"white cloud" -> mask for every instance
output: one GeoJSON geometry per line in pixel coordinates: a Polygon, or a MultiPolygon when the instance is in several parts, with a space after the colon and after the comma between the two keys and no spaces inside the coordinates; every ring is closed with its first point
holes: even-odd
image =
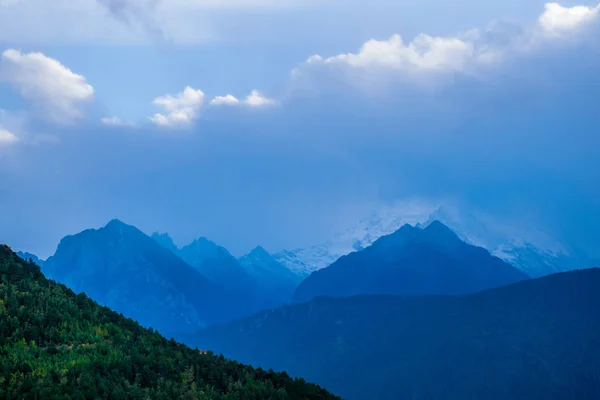
{"type": "Polygon", "coordinates": [[[539,25],[545,30],[552,33],[565,33],[572,31],[597,18],[600,13],[600,5],[593,8],[585,6],[564,7],[557,3],[547,3],[545,6],[545,11],[539,18],[539,25]]]}
{"type": "Polygon", "coordinates": [[[183,91],[174,96],[167,95],[156,98],[153,102],[154,105],[161,107],[165,110],[165,114],[158,113],[148,118],[156,125],[168,127],[179,126],[184,126],[188,125],[197,118],[203,103],[205,95],[201,90],[197,90],[187,86],[183,91]]]}
{"type": "Polygon", "coordinates": [[[217,96],[213,99],[211,100],[210,104],[215,105],[235,105],[240,103],[240,101],[235,97],[232,95],[228,94],[224,96],[217,96]]]}
{"type": "Polygon", "coordinates": [[[2,53],[0,64],[0,81],[6,81],[18,90],[22,97],[31,101],[42,110],[47,118],[58,123],[70,123],[83,116],[78,106],[93,99],[94,90],[84,77],[73,72],[56,60],[39,53],[29,53],[25,54],[15,49],[8,49],[2,53]]]}
{"type": "Polygon", "coordinates": [[[267,98],[258,91],[254,90],[242,101],[241,101],[232,95],[229,94],[225,96],[217,96],[211,100],[210,105],[234,105],[243,104],[252,107],[261,107],[268,106],[276,104],[275,100],[267,98]]]}
{"type": "Polygon", "coordinates": [[[310,64],[321,63],[343,63],[356,68],[384,67],[396,69],[449,69],[462,70],[473,56],[474,51],[473,45],[456,38],[433,37],[423,34],[416,37],[412,42],[405,44],[398,34],[392,36],[387,40],[368,40],[357,53],[347,53],[325,59],[317,55],[310,57],[306,62],[310,64]]]}
{"type": "Polygon", "coordinates": [[[18,137],[14,134],[6,129],[0,127],[0,146],[9,145],[18,141],[18,137]]]}
{"type": "Polygon", "coordinates": [[[292,71],[292,78],[297,80],[312,76],[310,71],[326,68],[337,71],[341,68],[350,73],[330,76],[335,79],[348,79],[353,84],[367,88],[374,87],[377,80],[387,80],[391,77],[409,77],[408,81],[423,83],[438,82],[434,79],[442,73],[458,73],[477,75],[480,68],[496,64],[519,53],[531,51],[546,41],[552,40],[556,33],[571,33],[581,26],[598,18],[600,14],[600,5],[593,7],[580,6],[564,7],[556,3],[548,3],[535,25],[527,27],[509,23],[496,22],[484,29],[472,29],[461,34],[435,37],[425,34],[418,35],[411,42],[405,42],[398,33],[385,40],[368,40],[354,53],[345,53],[328,57],[317,55],[310,56],[302,65],[292,71]],[[365,79],[365,73],[370,73],[369,79],[365,79]]]}
{"type": "Polygon", "coordinates": [[[267,98],[260,93],[259,91],[255,90],[253,90],[250,95],[248,95],[244,101],[244,103],[250,106],[255,107],[259,107],[273,105],[275,104],[275,100],[267,98]]]}
{"type": "Polygon", "coordinates": [[[123,121],[119,118],[115,116],[111,117],[105,117],[101,118],[101,123],[108,126],[121,127],[127,127],[132,126],[131,124],[123,121]]]}

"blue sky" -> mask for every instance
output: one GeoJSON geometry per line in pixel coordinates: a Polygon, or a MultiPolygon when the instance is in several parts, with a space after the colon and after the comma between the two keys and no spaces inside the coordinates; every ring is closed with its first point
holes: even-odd
{"type": "Polygon", "coordinates": [[[48,256],[62,236],[102,224],[115,216],[148,231],[169,231],[180,245],[203,234],[239,254],[260,243],[271,251],[316,243],[352,223],[356,216],[383,203],[408,198],[447,199],[524,224],[536,224],[593,252],[598,250],[600,215],[599,143],[596,100],[600,94],[598,33],[600,12],[596,1],[563,2],[523,1],[449,3],[438,0],[415,2],[308,0],[281,2],[266,0],[84,0],[78,1],[0,0],[0,242],[48,256]]]}

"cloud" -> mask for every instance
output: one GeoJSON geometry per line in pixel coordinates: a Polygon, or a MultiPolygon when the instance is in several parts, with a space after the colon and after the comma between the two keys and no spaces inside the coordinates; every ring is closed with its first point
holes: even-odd
{"type": "Polygon", "coordinates": [[[257,90],[253,90],[243,101],[241,101],[232,95],[229,94],[225,96],[217,96],[211,100],[210,105],[234,105],[243,104],[252,107],[261,107],[270,106],[276,104],[276,100],[268,98],[263,95],[257,90]]]}
{"type": "MultiPolygon", "coordinates": [[[[458,36],[433,36],[421,33],[408,43],[398,33],[384,40],[371,39],[364,43],[357,51],[326,57],[317,54],[311,56],[302,64],[291,72],[292,82],[297,86],[320,78],[324,85],[329,85],[333,82],[343,82],[352,86],[361,87],[368,91],[376,91],[382,87],[381,83],[399,79],[406,83],[419,86],[434,84],[440,79],[458,74],[474,74],[478,68],[488,66],[500,60],[505,44],[485,41],[492,36],[500,33],[501,26],[497,25],[484,29],[474,29],[458,36]],[[323,73],[329,74],[325,77],[319,77],[323,73]]],[[[321,85],[313,83],[318,91],[321,85]]]]}
{"type": "Polygon", "coordinates": [[[181,43],[200,44],[222,39],[225,35],[228,39],[237,37],[238,23],[243,18],[242,14],[252,13],[257,10],[288,10],[303,6],[318,6],[319,2],[312,0],[294,0],[288,1],[266,0],[80,0],[74,2],[70,0],[0,0],[0,38],[6,42],[16,44],[113,44],[146,45],[158,39],[170,43],[181,43]]]}
{"type": "Polygon", "coordinates": [[[151,8],[156,5],[156,1],[142,0],[134,1],[136,0],[97,0],[99,4],[107,8],[114,16],[127,22],[129,22],[130,14],[137,14],[141,12],[143,8],[151,8]]]}
{"type": "Polygon", "coordinates": [[[14,134],[6,129],[5,129],[0,126],[0,146],[9,145],[18,141],[18,137],[14,134]]]}
{"type": "Polygon", "coordinates": [[[600,13],[600,5],[593,7],[582,6],[564,7],[557,3],[547,3],[545,6],[545,11],[539,18],[539,25],[545,30],[552,33],[567,33],[574,30],[595,19],[600,13]]]}
{"type": "Polygon", "coordinates": [[[217,96],[213,99],[211,100],[210,104],[215,105],[235,105],[240,103],[240,101],[235,97],[229,94],[228,94],[224,96],[217,96]]]}
{"type": "Polygon", "coordinates": [[[547,34],[572,33],[587,23],[597,19],[600,14],[600,5],[593,7],[580,6],[564,7],[556,3],[547,3],[536,25],[524,26],[503,22],[495,22],[484,28],[472,29],[456,35],[440,36],[433,36],[423,33],[418,35],[410,42],[405,41],[398,33],[384,40],[371,39],[364,43],[356,52],[344,53],[327,57],[316,54],[311,56],[302,64],[291,72],[293,81],[300,82],[313,79],[318,72],[331,71],[342,71],[342,74],[332,72],[324,80],[343,80],[347,83],[368,88],[378,88],[375,82],[401,78],[404,83],[437,83],[440,76],[455,77],[459,75],[480,75],[480,71],[532,51],[553,40],[553,35],[547,34]]]}
{"type": "Polygon", "coordinates": [[[267,98],[258,91],[254,89],[246,98],[243,103],[253,107],[260,107],[273,105],[276,103],[275,100],[267,98]]]}
{"type": "Polygon", "coordinates": [[[46,117],[55,123],[68,124],[84,116],[79,107],[84,103],[91,101],[94,95],[94,90],[84,77],[73,72],[56,60],[39,53],[22,53],[18,50],[8,49],[2,53],[0,64],[0,81],[4,81],[9,83],[18,90],[22,97],[33,102],[35,106],[40,108],[46,117]]]}
{"type": "MultiPolygon", "coordinates": [[[[141,135],[142,140],[131,140],[102,126],[90,126],[88,135],[68,135],[52,152],[41,146],[11,148],[14,169],[0,168],[0,207],[16,211],[0,216],[0,226],[20,226],[21,232],[8,232],[7,239],[33,249],[41,243],[50,251],[62,236],[91,226],[98,226],[117,214],[146,230],[171,230],[184,241],[198,235],[198,221],[202,221],[202,233],[241,253],[258,242],[274,250],[322,241],[356,215],[353,209],[375,207],[383,199],[395,200],[402,197],[459,198],[474,210],[482,209],[495,217],[507,215],[506,221],[551,228],[579,243],[587,237],[590,248],[598,249],[600,193],[596,101],[600,94],[600,78],[597,73],[598,43],[560,40],[546,34],[534,15],[530,26],[501,23],[456,35],[429,36],[423,49],[410,41],[381,40],[382,48],[392,52],[392,63],[371,48],[349,54],[357,56],[326,63],[327,56],[299,68],[317,83],[309,96],[289,98],[264,119],[257,113],[218,112],[189,126],[192,132],[214,132],[174,141],[167,135],[141,135]],[[384,99],[355,92],[352,85],[379,76],[392,89],[384,99]],[[426,80],[439,75],[451,77],[451,83],[429,97],[413,87],[415,76],[426,80]],[[64,219],[72,210],[83,210],[81,218],[64,219]],[[388,84],[390,77],[403,77],[400,84],[388,84]],[[447,60],[447,54],[458,54],[458,60],[447,60]],[[44,192],[44,203],[34,194],[44,192]],[[230,225],[239,227],[232,236],[230,225]],[[454,38],[467,45],[467,52],[454,38]]],[[[187,125],[203,112],[204,96],[189,88],[188,93],[160,97],[158,120],[168,125],[187,125]],[[195,103],[181,100],[186,97],[196,97],[195,103]]],[[[246,96],[238,97],[239,107],[245,107],[246,96]]],[[[4,125],[20,135],[22,131],[4,125]]]]}
{"type": "Polygon", "coordinates": [[[132,126],[131,124],[121,120],[121,119],[115,116],[111,117],[104,117],[100,119],[101,123],[107,126],[120,127],[128,127],[132,126]]]}
{"type": "Polygon", "coordinates": [[[203,104],[205,95],[201,90],[197,90],[187,86],[183,91],[174,96],[167,95],[156,98],[153,102],[154,105],[161,107],[165,110],[165,114],[157,113],[149,118],[155,125],[167,127],[184,126],[190,125],[198,116],[200,110],[203,104]]]}
{"type": "Polygon", "coordinates": [[[422,34],[415,38],[411,43],[405,44],[400,35],[395,34],[387,40],[368,40],[357,53],[342,54],[324,59],[320,55],[311,56],[307,61],[308,65],[321,63],[330,64],[340,63],[355,68],[374,68],[381,67],[402,70],[427,69],[450,69],[459,70],[464,69],[467,63],[473,56],[474,51],[473,45],[456,38],[432,37],[428,35],[422,34]]]}
{"type": "Polygon", "coordinates": [[[31,138],[27,135],[26,120],[22,113],[17,114],[0,109],[0,146],[6,146],[18,142],[31,142],[31,138]]]}
{"type": "Polygon", "coordinates": [[[156,39],[164,39],[164,34],[162,29],[154,18],[154,12],[160,0],[96,0],[103,6],[116,18],[127,24],[137,23],[141,25],[144,30],[152,37],[156,39]]]}

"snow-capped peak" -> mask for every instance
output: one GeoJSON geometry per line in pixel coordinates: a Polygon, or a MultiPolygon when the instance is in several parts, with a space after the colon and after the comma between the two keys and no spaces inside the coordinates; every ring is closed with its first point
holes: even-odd
{"type": "Polygon", "coordinates": [[[585,261],[574,257],[569,247],[542,230],[529,227],[516,226],[494,218],[486,214],[474,211],[466,211],[450,205],[430,204],[416,201],[401,202],[381,207],[367,217],[359,219],[354,228],[341,232],[325,243],[301,249],[287,250],[274,254],[273,258],[297,274],[305,276],[316,270],[326,267],[342,256],[369,246],[380,237],[391,234],[406,224],[423,228],[436,220],[449,227],[465,242],[485,248],[493,254],[529,274],[535,276],[571,269],[585,267],[585,261]]]}

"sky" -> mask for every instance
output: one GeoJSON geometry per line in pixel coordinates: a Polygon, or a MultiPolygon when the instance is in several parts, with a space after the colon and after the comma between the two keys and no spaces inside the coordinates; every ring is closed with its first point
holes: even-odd
{"type": "Polygon", "coordinates": [[[600,89],[600,7],[596,1],[506,1],[474,2],[351,0],[79,0],[0,0],[0,242],[47,257],[51,255],[62,237],[118,218],[147,232],[168,231],[180,246],[204,235],[240,255],[259,244],[271,251],[320,243],[377,207],[409,198],[452,202],[525,226],[537,226],[600,257],[600,140],[597,112],[600,89]]]}

